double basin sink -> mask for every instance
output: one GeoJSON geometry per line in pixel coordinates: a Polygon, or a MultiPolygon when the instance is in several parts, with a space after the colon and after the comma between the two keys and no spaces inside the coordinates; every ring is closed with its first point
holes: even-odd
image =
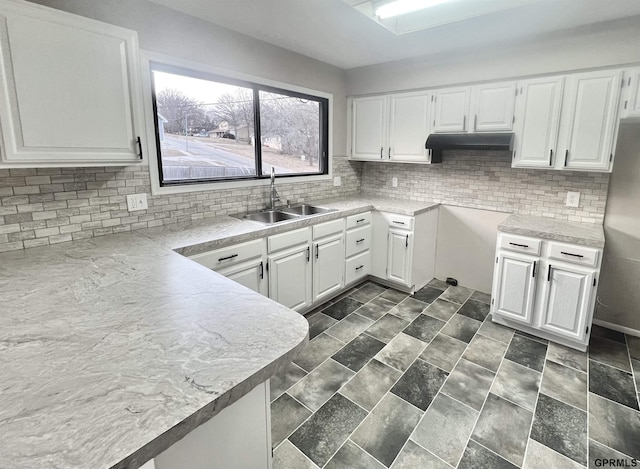
{"type": "Polygon", "coordinates": [[[306,217],[324,214],[338,210],[336,209],[304,204],[288,207],[271,210],[265,210],[236,216],[237,218],[268,224],[274,224],[306,217]]]}

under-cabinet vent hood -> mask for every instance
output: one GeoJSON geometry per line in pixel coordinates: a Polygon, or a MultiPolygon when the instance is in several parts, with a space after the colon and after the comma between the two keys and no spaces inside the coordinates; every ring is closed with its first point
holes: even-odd
{"type": "Polygon", "coordinates": [[[442,150],[470,150],[474,151],[481,150],[485,150],[512,151],[513,137],[513,133],[460,133],[456,134],[430,134],[426,141],[425,148],[432,150],[431,163],[442,163],[442,150]]]}

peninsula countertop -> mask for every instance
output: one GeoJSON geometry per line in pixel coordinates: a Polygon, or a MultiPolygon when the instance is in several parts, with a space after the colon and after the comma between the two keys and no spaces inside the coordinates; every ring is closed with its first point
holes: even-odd
{"type": "Polygon", "coordinates": [[[338,211],[271,227],[226,216],[38,248],[0,254],[0,368],[0,468],[107,468],[138,467],[234,402],[289,363],[307,343],[308,324],[302,316],[182,256],[375,209],[413,215],[439,206],[435,203],[357,197],[317,202],[338,211]]]}

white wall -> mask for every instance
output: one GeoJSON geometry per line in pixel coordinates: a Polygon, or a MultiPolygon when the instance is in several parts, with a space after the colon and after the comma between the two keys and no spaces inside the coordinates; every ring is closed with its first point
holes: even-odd
{"type": "Polygon", "coordinates": [[[498,48],[477,49],[470,45],[469,49],[460,53],[403,60],[395,62],[352,69],[347,71],[347,95],[355,95],[444,86],[459,83],[466,83],[551,73],[580,69],[614,66],[640,62],[640,16],[609,22],[597,27],[585,27],[562,33],[548,34],[541,40],[506,44],[498,48]]]}
{"type": "Polygon", "coordinates": [[[497,226],[508,217],[509,213],[450,206],[440,206],[438,227],[436,257],[435,277],[444,281],[448,277],[456,278],[460,285],[487,293],[491,293],[492,280],[497,236],[497,226]]]}

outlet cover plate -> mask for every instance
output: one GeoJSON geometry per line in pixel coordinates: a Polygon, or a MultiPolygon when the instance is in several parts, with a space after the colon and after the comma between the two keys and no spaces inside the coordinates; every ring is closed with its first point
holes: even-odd
{"type": "Polygon", "coordinates": [[[579,207],[580,196],[580,192],[576,192],[568,191],[567,194],[566,202],[566,206],[571,207],[579,207]]]}
{"type": "Polygon", "coordinates": [[[341,186],[341,177],[339,176],[335,176],[334,179],[334,186],[341,186]]]}
{"type": "Polygon", "coordinates": [[[397,177],[393,177],[392,180],[392,187],[398,187],[398,179],[397,177]]]}
{"type": "Polygon", "coordinates": [[[147,197],[146,193],[127,195],[127,207],[129,212],[133,211],[144,210],[148,209],[147,197]]]}

